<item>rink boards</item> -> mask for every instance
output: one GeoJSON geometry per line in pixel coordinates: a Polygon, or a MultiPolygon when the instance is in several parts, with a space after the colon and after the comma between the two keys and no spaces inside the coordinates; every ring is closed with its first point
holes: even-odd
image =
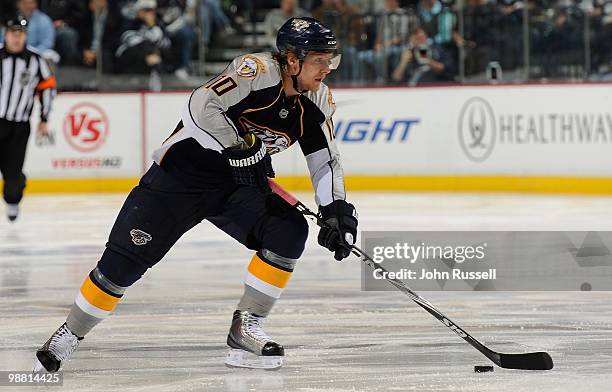
{"type": "MultiPolygon", "coordinates": [[[[609,85],[516,85],[465,87],[338,89],[334,93],[337,109],[334,119],[336,138],[341,151],[349,188],[371,190],[440,190],[531,191],[585,193],[612,193],[612,109],[609,85]]],[[[109,191],[129,189],[150,164],[152,151],[174,130],[189,92],[161,93],[61,94],[56,99],[50,122],[52,138],[41,141],[31,137],[25,172],[30,177],[30,191],[109,191]]],[[[298,146],[274,157],[275,171],[285,185],[294,189],[310,188],[305,162],[298,146]]]]}

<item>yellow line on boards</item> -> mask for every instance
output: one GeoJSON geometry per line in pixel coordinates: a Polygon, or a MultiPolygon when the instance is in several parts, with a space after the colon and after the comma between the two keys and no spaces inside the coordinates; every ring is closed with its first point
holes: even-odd
{"type": "MultiPolygon", "coordinates": [[[[494,176],[347,176],[346,181],[346,186],[349,191],[429,191],[452,192],[515,192],[571,194],[612,195],[612,178],[596,177],[548,177],[494,176]]],[[[29,179],[26,193],[69,193],[92,192],[126,192],[132,189],[138,182],[138,178],[98,178],[76,179],[29,179]]],[[[300,191],[312,191],[312,186],[308,177],[302,176],[293,177],[278,177],[277,182],[289,190],[300,191]]]]}
{"type": "Polygon", "coordinates": [[[98,178],[76,179],[28,179],[27,184],[26,193],[30,194],[59,193],[81,193],[104,192],[126,192],[130,190],[138,184],[139,178],[98,178]]]}
{"type": "Polygon", "coordinates": [[[612,178],[551,177],[509,176],[404,176],[400,177],[358,177],[354,184],[350,176],[347,180],[347,188],[353,190],[430,191],[455,192],[503,192],[536,193],[579,194],[612,194],[612,178]]]}
{"type": "MultiPolygon", "coordinates": [[[[550,177],[489,176],[347,176],[346,181],[346,188],[350,191],[420,191],[461,192],[509,192],[532,193],[583,194],[598,195],[612,195],[612,178],[550,177]]],[[[283,177],[277,181],[288,189],[299,190],[311,190],[310,178],[305,177],[283,177]]]]}

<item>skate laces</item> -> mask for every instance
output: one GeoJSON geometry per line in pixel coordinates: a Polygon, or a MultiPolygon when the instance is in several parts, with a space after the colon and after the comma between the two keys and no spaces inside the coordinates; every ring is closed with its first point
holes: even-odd
{"type": "Polygon", "coordinates": [[[48,349],[59,361],[63,361],[71,355],[75,351],[79,344],[80,340],[76,335],[71,332],[64,323],[53,335],[50,339],[48,349]]]}
{"type": "Polygon", "coordinates": [[[256,338],[261,341],[270,341],[271,339],[263,330],[262,323],[263,317],[259,317],[251,315],[249,315],[245,318],[244,325],[245,332],[249,333],[252,337],[256,338]]]}

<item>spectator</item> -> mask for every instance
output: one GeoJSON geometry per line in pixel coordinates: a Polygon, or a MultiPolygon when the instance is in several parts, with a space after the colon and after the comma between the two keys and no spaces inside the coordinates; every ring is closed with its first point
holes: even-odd
{"type": "Polygon", "coordinates": [[[467,44],[467,53],[465,68],[466,75],[472,75],[480,73],[484,73],[488,63],[492,61],[499,61],[499,49],[504,43],[499,39],[502,16],[500,9],[497,5],[490,3],[485,0],[468,0],[463,12],[464,16],[464,29],[463,38],[467,44]]]}
{"type": "Polygon", "coordinates": [[[441,44],[431,43],[425,31],[422,27],[418,27],[410,34],[409,45],[403,52],[399,63],[392,74],[392,79],[396,82],[402,82],[406,81],[413,86],[419,84],[448,82],[453,80],[456,68],[453,59],[445,50],[441,44]]]}
{"type": "Polygon", "coordinates": [[[200,0],[198,10],[201,23],[202,42],[205,47],[209,45],[211,41],[213,31],[217,32],[221,35],[225,35],[234,33],[234,31],[230,24],[230,20],[225,14],[222,9],[219,0],[200,0]]]}
{"type": "MultiPolygon", "coordinates": [[[[43,54],[44,58],[57,57],[57,54],[53,50],[55,42],[55,30],[51,18],[47,15],[38,9],[38,4],[36,0],[18,0],[17,5],[18,13],[28,20],[28,24],[27,45],[34,48],[43,54]]],[[[55,58],[52,60],[59,60],[55,58]]]]}
{"type": "Polygon", "coordinates": [[[189,78],[190,64],[192,58],[193,48],[197,38],[196,33],[188,21],[186,13],[186,0],[160,0],[158,4],[158,13],[167,33],[171,40],[174,57],[175,59],[174,72],[177,77],[183,80],[189,78]]]}
{"type": "Polygon", "coordinates": [[[89,66],[94,66],[99,61],[98,56],[101,55],[102,67],[103,72],[112,72],[114,63],[114,54],[119,44],[119,33],[123,22],[122,17],[117,6],[117,2],[113,1],[109,4],[107,0],[89,0],[89,12],[79,31],[80,39],[82,50],[82,60],[84,65],[89,66]]]}
{"type": "Polygon", "coordinates": [[[339,33],[338,37],[340,50],[342,54],[343,67],[340,76],[346,75],[348,80],[356,80],[358,76],[357,48],[360,42],[363,31],[363,23],[358,8],[346,4],[345,0],[323,0],[322,4],[313,11],[313,16],[320,21],[326,26],[339,33]]]}
{"type": "MultiPolygon", "coordinates": [[[[389,69],[395,68],[405,47],[404,39],[409,35],[409,19],[407,14],[399,5],[399,0],[385,0],[385,11],[380,15],[378,15],[376,33],[376,37],[373,49],[363,51],[358,54],[360,64],[362,70],[373,69],[377,82],[382,82],[388,74],[389,69]]],[[[367,75],[362,75],[362,77],[367,77],[367,75]]]]}
{"type": "Polygon", "coordinates": [[[542,58],[543,66],[543,72],[545,77],[556,77],[563,76],[562,70],[561,66],[581,66],[583,63],[583,42],[582,27],[577,19],[585,17],[579,11],[572,7],[556,8],[553,18],[552,28],[546,31],[544,37],[543,48],[539,54],[542,58]]]}
{"type": "MultiPolygon", "coordinates": [[[[256,9],[271,9],[279,6],[279,0],[222,0],[226,4],[230,3],[229,9],[233,20],[233,24],[239,32],[244,33],[244,26],[248,23],[257,23],[256,9]]],[[[220,0],[213,0],[218,1],[220,0]]]]}
{"type": "MultiPolygon", "coordinates": [[[[249,22],[253,22],[255,19],[255,3],[251,0],[231,0],[230,13],[230,17],[232,20],[232,24],[240,33],[244,33],[244,26],[249,22]]],[[[276,2],[273,7],[278,6],[278,2],[276,2]]],[[[217,1],[219,0],[212,0],[217,1]]]]}
{"type": "Polygon", "coordinates": [[[453,38],[454,20],[454,16],[449,10],[445,8],[439,0],[420,0],[417,10],[417,16],[419,25],[423,27],[427,35],[432,42],[441,45],[451,44],[453,38]]]}
{"type": "Polygon", "coordinates": [[[612,2],[607,2],[602,4],[599,11],[600,15],[591,17],[596,21],[591,24],[597,26],[596,35],[593,41],[593,68],[599,71],[609,72],[610,66],[612,63],[612,2]]]}
{"type": "Polygon", "coordinates": [[[523,42],[522,38],[523,34],[523,2],[520,0],[500,0],[499,5],[500,16],[499,27],[501,44],[499,48],[499,59],[502,66],[505,70],[510,70],[522,65],[523,61],[523,42]]]}
{"type": "Polygon", "coordinates": [[[116,55],[118,62],[119,70],[124,73],[151,73],[152,80],[158,78],[163,66],[163,60],[169,58],[169,51],[171,47],[171,42],[164,29],[158,22],[156,16],[156,0],[138,0],[134,7],[136,14],[136,18],[121,36],[120,41],[120,45],[116,51],[116,55]]]}
{"type": "Polygon", "coordinates": [[[132,22],[137,19],[137,12],[135,8],[137,0],[117,0],[118,6],[121,12],[121,14],[127,26],[131,25],[132,22]]]}
{"type": "Polygon", "coordinates": [[[276,35],[281,26],[289,19],[292,17],[301,17],[310,16],[308,12],[300,8],[299,7],[298,0],[280,0],[280,7],[269,12],[266,16],[264,21],[266,34],[269,45],[274,48],[276,44],[276,35]]]}
{"type": "Polygon", "coordinates": [[[300,0],[300,7],[309,12],[313,11],[321,5],[324,1],[320,0],[300,0]]]}
{"type": "Polygon", "coordinates": [[[354,6],[361,10],[363,12],[369,14],[375,14],[384,12],[385,7],[383,2],[375,0],[346,0],[347,4],[354,6]]]}
{"type": "Polygon", "coordinates": [[[61,58],[60,63],[73,65],[81,62],[80,61],[79,40],[78,25],[81,24],[87,15],[85,4],[82,0],[48,0],[45,10],[53,22],[56,34],[55,49],[59,54],[61,58]]]}
{"type": "Polygon", "coordinates": [[[17,12],[15,4],[15,0],[0,0],[0,41],[3,41],[2,31],[5,27],[5,25],[9,20],[15,16],[17,12]]]}

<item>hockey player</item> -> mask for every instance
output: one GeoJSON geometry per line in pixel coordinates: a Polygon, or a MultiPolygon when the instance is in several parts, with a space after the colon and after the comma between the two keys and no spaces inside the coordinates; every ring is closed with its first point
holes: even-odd
{"type": "Polygon", "coordinates": [[[55,372],[74,351],[87,333],[113,311],[126,289],[158,262],[185,232],[206,219],[247,247],[256,251],[249,264],[242,296],[233,315],[227,341],[229,351],[225,361],[228,366],[274,369],[282,365],[284,349],[263,331],[262,324],[286,285],[304,249],[308,228],[305,218],[269,190],[268,177],[274,177],[270,156],[298,142],[307,162],[320,212],[331,228],[319,231],[318,242],[333,252],[337,261],[347,257],[356,235],[357,217],[354,206],[345,201],[343,173],[334,139],[332,116],[335,106],[331,93],[322,81],[339,63],[336,38],[330,30],[313,18],[292,18],[284,24],[277,34],[277,53],[250,54],[236,58],[222,74],[193,91],[186,104],[179,124],[154,154],[155,162],[126,200],[111,231],[106,249],[97,265],[85,280],[65,322],[36,353],[35,371],[55,372]]]}

